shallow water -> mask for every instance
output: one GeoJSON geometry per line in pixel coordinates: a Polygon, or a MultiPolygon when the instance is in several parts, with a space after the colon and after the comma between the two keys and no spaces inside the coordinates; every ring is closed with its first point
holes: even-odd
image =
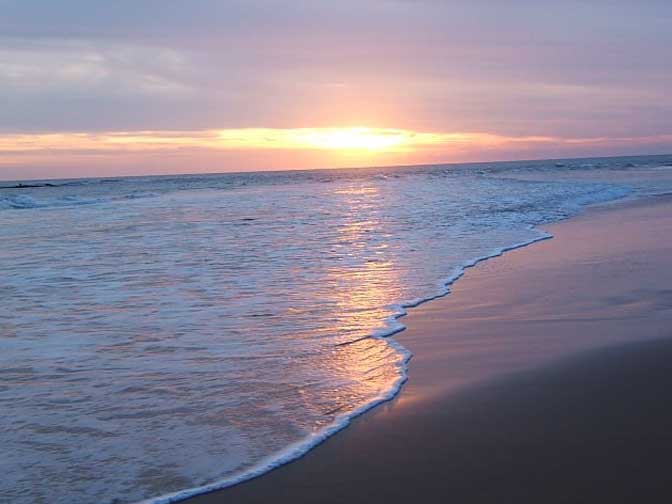
{"type": "Polygon", "coordinates": [[[404,306],[445,293],[445,282],[458,275],[466,264],[504,249],[544,237],[534,226],[571,216],[588,204],[634,195],[672,190],[672,180],[665,166],[672,158],[651,157],[549,162],[248,174],[51,181],[49,186],[13,188],[14,183],[0,183],[0,395],[0,440],[2,444],[0,496],[14,503],[133,502],[218,483],[234,481],[298,455],[371,405],[393,395],[404,380],[408,353],[392,339],[379,338],[403,327],[395,319],[404,306]]]}

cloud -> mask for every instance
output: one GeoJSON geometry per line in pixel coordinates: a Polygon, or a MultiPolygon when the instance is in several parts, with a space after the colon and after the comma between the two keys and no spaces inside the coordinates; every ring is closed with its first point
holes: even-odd
{"type": "MultiPolygon", "coordinates": [[[[358,0],[289,2],[281,0],[195,0],[188,2],[157,0],[98,2],[87,0],[0,0],[0,134],[66,134],[62,147],[43,143],[44,150],[4,151],[4,159],[16,158],[19,165],[89,163],[89,169],[125,162],[142,172],[150,156],[157,166],[179,157],[185,172],[194,162],[225,170],[234,152],[236,168],[301,167],[377,162],[417,162],[502,157],[612,153],[608,148],[626,150],[628,145],[657,147],[638,139],[664,136],[670,129],[672,74],[668,63],[672,34],[668,27],[672,4],[668,0],[587,2],[583,0],[552,1],[502,0],[495,9],[487,0],[358,0]],[[416,132],[488,132],[473,141],[421,145],[376,154],[376,158],[334,159],[334,150],[255,147],[235,148],[209,145],[202,132],[253,130],[293,130],[350,126],[354,124],[416,132]],[[109,141],[114,132],[158,132],[159,137],[173,131],[182,134],[181,140],[162,143],[149,133],[134,148],[109,141]],[[90,136],[66,151],[72,130],[90,136]],[[566,142],[568,138],[593,139],[584,144],[566,142]]],[[[316,142],[338,145],[349,139],[328,140],[316,142]]]]}
{"type": "Polygon", "coordinates": [[[190,171],[243,171],[265,169],[286,169],[457,162],[548,157],[570,157],[578,155],[633,154],[640,152],[663,152],[672,150],[672,133],[637,137],[587,137],[509,136],[480,132],[428,132],[403,129],[354,127],[350,128],[257,128],[175,131],[126,131],[0,135],[0,178],[43,177],[49,167],[68,167],[67,176],[129,174],[141,167],[144,173],[182,173],[190,171]]]}
{"type": "Polygon", "coordinates": [[[390,152],[412,152],[427,148],[448,149],[469,147],[488,148],[519,144],[560,143],[589,143],[593,139],[562,139],[550,137],[508,137],[494,134],[466,132],[421,132],[402,129],[358,127],[342,128],[291,128],[285,129],[253,128],[187,131],[148,131],[126,132],[22,134],[0,135],[0,154],[6,157],[47,152],[55,156],[61,154],[81,154],[151,152],[160,152],[196,149],[223,151],[228,150],[308,150],[390,152]]]}
{"type": "Polygon", "coordinates": [[[69,40],[31,42],[26,40],[6,39],[0,42],[0,88],[6,93],[29,95],[58,94],[61,99],[85,95],[101,97],[115,95],[160,95],[179,96],[191,92],[191,88],[180,79],[188,69],[187,59],[178,52],[170,49],[95,41],[69,40]]]}

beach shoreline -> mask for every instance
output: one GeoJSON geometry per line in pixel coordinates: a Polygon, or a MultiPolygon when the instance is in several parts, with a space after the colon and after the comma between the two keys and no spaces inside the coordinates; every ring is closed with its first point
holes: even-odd
{"type": "MultiPolygon", "coordinates": [[[[391,489],[418,479],[408,475],[382,474],[372,482],[364,483],[365,473],[377,467],[384,472],[389,463],[369,446],[382,443],[381,432],[385,432],[391,447],[398,446],[394,440],[427,418],[437,418],[454,411],[470,390],[478,404],[479,386],[491,390],[511,381],[526,380],[518,374],[531,373],[538,377],[599,351],[614,352],[621,347],[626,355],[614,359],[619,362],[638,349],[627,344],[672,336],[664,330],[671,316],[666,301],[655,288],[643,300],[618,300],[619,292],[624,295],[635,271],[615,276],[598,272],[597,278],[611,277],[610,285],[589,289],[580,285],[582,277],[587,283],[586,268],[594,275],[601,265],[617,269],[623,263],[636,264],[649,275],[640,279],[640,287],[664,285],[666,275],[655,275],[654,257],[658,263],[667,264],[662,243],[655,244],[662,231],[672,229],[671,198],[660,196],[596,206],[569,220],[543,227],[557,238],[517,249],[468,269],[462,280],[451,287],[452,295],[413,308],[403,320],[407,329],[395,338],[415,354],[410,366],[408,383],[394,399],[355,419],[350,426],[307,453],[304,457],[247,482],[187,500],[194,503],[235,502],[262,502],[272,498],[290,502],[357,502],[357,494],[369,496],[365,502],[400,501],[404,491],[389,496],[383,489],[387,484],[391,489]],[[545,301],[533,287],[543,281],[543,271],[555,277],[553,294],[545,301]],[[601,302],[583,303],[574,296],[582,288],[590,296],[590,289],[601,302]],[[550,333],[550,337],[534,338],[535,327],[550,333]],[[520,294],[506,296],[513,283],[520,294]],[[641,318],[656,313],[655,320],[643,323],[641,318]],[[563,312],[561,317],[549,317],[549,310],[563,312]],[[632,323],[639,320],[639,331],[633,331],[632,323]],[[617,238],[616,228],[629,239],[617,238]],[[565,285],[558,285],[557,278],[565,278],[565,285]],[[648,259],[646,267],[641,266],[642,259],[648,259]],[[494,326],[502,327],[498,336],[494,326]]],[[[439,488],[425,481],[421,487],[410,485],[415,496],[431,490],[431,495],[447,498],[460,486],[447,483],[439,488]]],[[[446,449],[433,454],[425,454],[451,466],[446,449]]],[[[462,491],[461,502],[480,502],[477,495],[462,491]]],[[[663,345],[654,355],[668,355],[672,350],[663,342],[649,345],[663,345]]],[[[447,481],[440,469],[432,478],[447,481]]],[[[414,474],[425,470],[407,467],[408,471],[414,474]]],[[[462,426],[474,422],[463,419],[462,426]]],[[[377,446],[385,453],[388,447],[377,446]]]]}

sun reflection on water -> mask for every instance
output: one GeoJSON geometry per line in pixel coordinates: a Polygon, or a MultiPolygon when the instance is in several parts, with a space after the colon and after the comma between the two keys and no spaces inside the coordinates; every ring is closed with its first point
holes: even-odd
{"type": "Polygon", "coordinates": [[[398,286],[399,279],[388,251],[390,244],[380,237],[386,234],[380,232],[385,225],[383,219],[372,210],[378,205],[377,200],[381,195],[375,186],[353,186],[332,191],[347,210],[349,218],[336,229],[334,238],[335,248],[333,252],[339,259],[327,272],[326,283],[331,286],[322,302],[333,307],[333,329],[329,336],[333,338],[335,331],[340,334],[336,344],[332,340],[321,361],[321,371],[332,378],[337,376],[338,387],[331,391],[329,407],[322,413],[330,418],[337,414],[342,414],[361,406],[362,398],[374,398],[389,391],[391,386],[400,379],[400,366],[405,358],[387,340],[373,336],[376,331],[384,328],[386,319],[394,313],[392,303],[400,297],[398,286]],[[377,238],[373,240],[373,229],[377,238]]]}

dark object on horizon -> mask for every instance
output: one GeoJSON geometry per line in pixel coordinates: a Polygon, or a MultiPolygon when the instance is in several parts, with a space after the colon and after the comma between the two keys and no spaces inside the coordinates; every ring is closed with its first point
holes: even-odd
{"type": "Polygon", "coordinates": [[[38,184],[27,184],[19,183],[19,184],[11,186],[0,186],[0,189],[17,189],[30,188],[51,187],[56,187],[59,185],[50,183],[38,184]]]}

